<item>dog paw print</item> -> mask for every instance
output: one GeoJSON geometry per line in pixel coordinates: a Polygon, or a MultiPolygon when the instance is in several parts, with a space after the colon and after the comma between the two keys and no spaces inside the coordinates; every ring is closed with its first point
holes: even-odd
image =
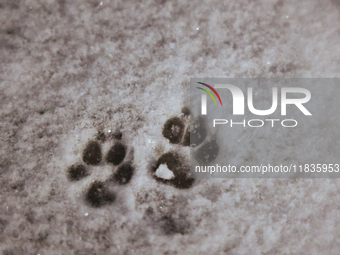
{"type": "Polygon", "coordinates": [[[122,133],[118,131],[109,136],[111,144],[107,152],[103,154],[103,144],[107,143],[108,137],[102,132],[98,132],[97,138],[88,142],[82,154],[82,162],[71,165],[67,170],[67,176],[69,181],[73,182],[77,182],[86,178],[94,171],[105,165],[109,165],[112,169],[112,173],[110,177],[104,181],[95,180],[84,193],[84,200],[86,204],[92,207],[97,208],[113,203],[116,199],[116,194],[114,191],[114,187],[125,185],[129,183],[133,176],[134,172],[134,168],[131,160],[126,160],[128,147],[121,141],[122,137],[122,133]]]}
{"type": "MultiPolygon", "coordinates": [[[[168,140],[170,144],[183,147],[189,146],[193,147],[194,151],[193,155],[199,164],[207,164],[213,161],[217,156],[219,152],[219,147],[214,136],[209,136],[207,127],[203,117],[197,117],[192,120],[190,125],[190,118],[192,118],[189,107],[182,107],[182,114],[180,117],[176,116],[170,118],[164,123],[162,133],[164,137],[168,140]]],[[[186,160],[184,156],[174,148],[174,149],[160,156],[156,162],[151,167],[151,173],[154,179],[162,183],[171,185],[180,189],[186,189],[192,187],[194,179],[190,177],[190,168],[188,160],[186,160]]]]}

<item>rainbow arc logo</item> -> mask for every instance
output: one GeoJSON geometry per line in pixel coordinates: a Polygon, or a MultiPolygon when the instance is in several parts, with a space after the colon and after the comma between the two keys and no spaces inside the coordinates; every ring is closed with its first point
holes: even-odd
{"type": "MultiPolygon", "coordinates": [[[[218,98],[220,102],[220,103],[222,107],[222,102],[220,97],[216,90],[211,86],[207,84],[201,82],[197,82],[197,83],[207,87],[208,88],[212,91],[214,92],[214,93],[218,98]]],[[[216,101],[214,97],[211,92],[210,92],[207,90],[200,87],[198,87],[196,88],[204,91],[208,94],[210,95],[210,96],[213,100],[215,104],[216,105],[217,105],[216,101]]]]}

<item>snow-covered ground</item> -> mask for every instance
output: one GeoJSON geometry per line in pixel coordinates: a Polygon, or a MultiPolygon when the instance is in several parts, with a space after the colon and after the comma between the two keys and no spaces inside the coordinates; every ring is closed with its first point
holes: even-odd
{"type": "MultiPolygon", "coordinates": [[[[336,179],[212,179],[196,180],[190,188],[180,189],[168,182],[160,182],[150,170],[161,156],[173,150],[187,162],[189,148],[178,144],[171,144],[162,134],[163,125],[171,117],[183,118],[182,107],[189,106],[189,86],[191,77],[281,77],[330,78],[339,77],[340,2],[335,0],[263,1],[232,0],[228,1],[110,1],[106,0],[68,1],[37,1],[1,0],[0,5],[0,192],[0,249],[3,254],[287,254],[340,254],[339,224],[340,182],[336,179]],[[103,194],[105,203],[93,206],[86,195],[95,183],[107,181],[124,164],[129,162],[133,165],[133,175],[127,184],[116,181],[103,194]],[[109,137],[118,130],[122,133],[122,138],[116,137],[98,142],[102,152],[102,161],[92,165],[85,165],[84,151],[89,141],[98,138],[98,131],[109,137]],[[115,167],[105,158],[112,145],[121,142],[127,150],[123,162],[115,167]],[[67,176],[71,165],[84,164],[88,173],[78,180],[71,181],[67,176]]],[[[334,126],[330,137],[336,141],[338,137],[334,126]]],[[[254,143],[254,150],[261,153],[261,143],[254,143]]],[[[308,147],[301,154],[309,154],[308,147]]]]}

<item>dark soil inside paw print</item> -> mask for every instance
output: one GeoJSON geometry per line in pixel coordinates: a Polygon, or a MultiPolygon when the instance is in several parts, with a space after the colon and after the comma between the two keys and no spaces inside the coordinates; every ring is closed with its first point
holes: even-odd
{"type": "Polygon", "coordinates": [[[205,120],[203,116],[199,116],[194,119],[193,123],[191,123],[190,136],[190,145],[193,151],[193,156],[197,161],[198,163],[203,164],[207,164],[213,161],[217,156],[219,152],[219,147],[215,137],[211,136],[208,136],[207,126],[205,120]]]}
{"type": "Polygon", "coordinates": [[[166,184],[170,184],[180,189],[186,189],[191,187],[194,181],[194,179],[189,177],[190,172],[189,165],[185,164],[184,161],[177,153],[173,152],[169,152],[162,155],[151,169],[154,175],[153,175],[155,179],[161,182],[166,184]],[[162,164],[166,165],[168,169],[172,171],[174,175],[174,178],[170,179],[169,180],[157,177],[155,174],[157,170],[162,164]]]}
{"type": "Polygon", "coordinates": [[[134,172],[134,168],[131,163],[132,162],[126,162],[119,166],[112,178],[112,181],[119,184],[120,185],[124,185],[130,182],[134,172]]]}
{"type": "Polygon", "coordinates": [[[114,165],[118,165],[124,160],[126,153],[126,149],[124,145],[122,143],[118,142],[114,144],[109,151],[106,157],[106,161],[114,165]]]}
{"type": "Polygon", "coordinates": [[[190,111],[189,107],[182,107],[181,111],[184,116],[190,116],[191,111],[190,111]]]}
{"type": "Polygon", "coordinates": [[[77,181],[89,175],[86,167],[82,164],[77,164],[79,165],[72,165],[68,170],[68,179],[71,181],[77,181]]]}
{"type": "Polygon", "coordinates": [[[169,119],[165,122],[163,129],[163,136],[169,140],[170,142],[171,143],[176,144],[180,143],[183,135],[184,130],[184,126],[185,126],[182,120],[178,117],[174,117],[169,119]]]}
{"type": "Polygon", "coordinates": [[[83,160],[86,164],[91,165],[97,165],[101,162],[102,158],[102,153],[100,144],[96,141],[90,141],[86,147],[83,153],[83,160]]]}
{"type": "Polygon", "coordinates": [[[191,141],[191,143],[192,147],[193,145],[194,147],[199,145],[206,139],[207,135],[207,131],[203,117],[198,117],[196,118],[195,118],[191,126],[190,133],[189,138],[190,136],[189,145],[191,141]]]}
{"type": "Polygon", "coordinates": [[[114,193],[108,190],[104,183],[96,181],[91,186],[85,196],[86,201],[90,206],[95,207],[97,208],[107,204],[112,204],[115,200],[116,197],[114,193]]]}
{"type": "Polygon", "coordinates": [[[188,110],[182,109],[183,113],[182,119],[178,117],[173,117],[167,120],[164,125],[162,133],[165,138],[168,139],[170,143],[175,144],[180,144],[184,146],[190,146],[195,147],[199,145],[204,142],[207,137],[207,129],[204,120],[202,116],[195,118],[189,126],[188,122],[188,114],[191,112],[188,110]]]}

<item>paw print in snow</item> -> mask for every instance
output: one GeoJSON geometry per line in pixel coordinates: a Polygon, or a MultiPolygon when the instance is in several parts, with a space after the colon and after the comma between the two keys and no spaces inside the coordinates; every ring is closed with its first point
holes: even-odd
{"type": "Polygon", "coordinates": [[[67,170],[67,176],[69,181],[76,182],[86,178],[90,175],[90,169],[94,170],[99,168],[103,165],[107,164],[112,166],[112,175],[105,181],[94,181],[84,195],[84,199],[87,205],[98,208],[108,204],[112,204],[116,200],[116,195],[112,188],[113,186],[117,185],[119,186],[128,184],[132,178],[134,173],[134,168],[131,160],[125,160],[127,153],[127,146],[121,142],[122,137],[122,133],[120,132],[113,133],[110,137],[114,142],[105,155],[103,159],[102,144],[107,142],[107,136],[102,132],[98,132],[96,139],[89,141],[82,153],[82,160],[83,162],[71,165],[67,170]]]}
{"type": "MultiPolygon", "coordinates": [[[[168,119],[164,124],[162,132],[163,135],[171,144],[183,146],[190,146],[194,147],[193,157],[201,164],[206,164],[214,160],[217,156],[219,152],[219,147],[214,136],[208,136],[208,131],[203,117],[195,117],[190,126],[190,110],[186,107],[182,107],[182,116],[180,117],[175,116],[168,119]]],[[[174,150],[169,151],[159,157],[157,161],[151,166],[151,173],[154,179],[162,183],[171,185],[180,189],[186,189],[192,187],[194,179],[190,177],[190,169],[188,161],[181,153],[174,150]]]]}

